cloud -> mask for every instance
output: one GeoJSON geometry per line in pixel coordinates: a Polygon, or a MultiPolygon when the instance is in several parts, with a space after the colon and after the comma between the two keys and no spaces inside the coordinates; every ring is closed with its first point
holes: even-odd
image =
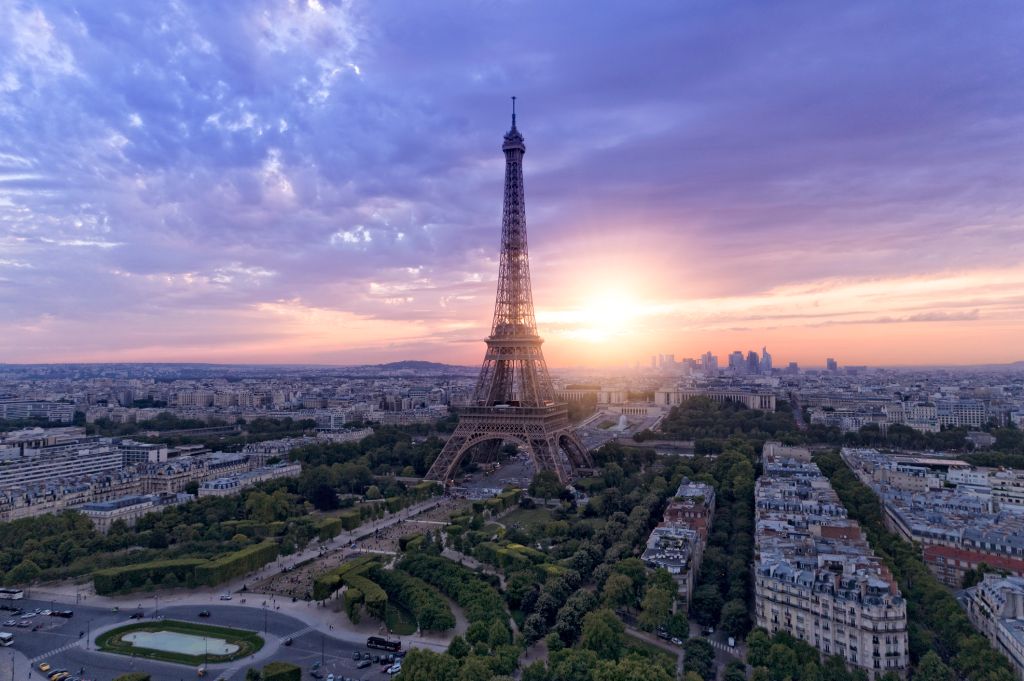
{"type": "MultiPolygon", "coordinates": [[[[126,349],[158,360],[228,351],[237,337],[254,338],[250,356],[299,361],[308,356],[350,358],[381,349],[476,362],[474,343],[486,332],[494,293],[501,212],[501,135],[507,126],[508,95],[519,94],[521,128],[527,137],[526,186],[536,299],[541,311],[591,309],[614,278],[642,305],[648,336],[630,340],[635,353],[672,343],[684,332],[887,323],[1005,324],[1019,319],[1023,284],[1013,277],[993,299],[992,280],[978,274],[962,292],[914,288],[959,273],[1010,272],[1024,264],[1019,235],[1023,220],[1021,17],[1014,2],[995,2],[983,12],[944,1],[925,8],[874,1],[839,10],[809,3],[727,8],[712,1],[624,8],[618,4],[465,3],[448,12],[398,2],[261,0],[225,3],[140,1],[67,6],[19,0],[0,8],[0,313],[14,324],[37,329],[58,327],[78,345],[42,333],[29,345],[10,338],[0,353],[13,360],[120,357],[126,349]],[[379,335],[323,348],[263,328],[282,299],[319,311],[330,324],[362,319],[379,335]],[[869,286],[875,280],[896,287],[894,297],[869,286]],[[215,312],[233,320],[230,328],[212,322],[215,312]],[[210,324],[205,347],[196,331],[210,324]]],[[[549,351],[571,357],[570,344],[596,336],[588,322],[551,319],[549,351]]]]}

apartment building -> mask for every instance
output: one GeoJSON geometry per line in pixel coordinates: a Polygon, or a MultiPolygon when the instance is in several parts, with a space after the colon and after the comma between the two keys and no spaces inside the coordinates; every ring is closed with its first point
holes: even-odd
{"type": "Polygon", "coordinates": [[[995,648],[1003,653],[1009,660],[1019,680],[1024,681],[1024,577],[1003,577],[988,572],[979,584],[964,591],[960,599],[966,610],[969,618],[976,628],[986,636],[995,648]]]}
{"type": "Polygon", "coordinates": [[[662,568],[668,571],[676,580],[684,597],[690,599],[700,566],[714,514],[716,498],[714,488],[707,484],[694,482],[684,479],[664,512],[663,520],[650,534],[642,558],[647,566],[653,569],[662,568]]]}
{"type": "Polygon", "coordinates": [[[756,520],[755,541],[755,623],[772,633],[784,631],[816,647],[823,656],[840,655],[850,667],[862,669],[873,679],[891,671],[904,675],[908,665],[906,604],[893,578],[883,563],[874,555],[857,522],[850,518],[828,481],[813,462],[787,457],[775,448],[767,448],[763,456],[764,472],[755,487],[756,520]]]}

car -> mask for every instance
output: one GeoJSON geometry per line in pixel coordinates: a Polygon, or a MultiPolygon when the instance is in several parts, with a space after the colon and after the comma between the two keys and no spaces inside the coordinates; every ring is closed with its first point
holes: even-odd
{"type": "Polygon", "coordinates": [[[368,659],[365,658],[357,663],[356,667],[359,669],[363,669],[371,666],[372,662],[368,659]]]}
{"type": "Polygon", "coordinates": [[[401,662],[396,662],[387,669],[387,673],[392,674],[396,674],[400,672],[402,668],[401,662]]]}
{"type": "Polygon", "coordinates": [[[703,630],[703,634],[704,636],[708,636],[714,633],[715,631],[714,627],[710,626],[706,626],[703,630]]]}
{"type": "Polygon", "coordinates": [[[24,620],[17,623],[16,626],[22,628],[26,628],[32,625],[30,621],[24,621],[24,620]]]}
{"type": "Polygon", "coordinates": [[[17,621],[13,619],[9,619],[4,622],[4,626],[15,626],[17,623],[17,621]]]}
{"type": "Polygon", "coordinates": [[[356,661],[362,659],[362,653],[358,651],[354,651],[352,654],[352,659],[356,661]]]}
{"type": "Polygon", "coordinates": [[[661,630],[656,633],[657,637],[664,640],[670,640],[670,635],[667,631],[661,630]]]}
{"type": "Polygon", "coordinates": [[[211,614],[209,610],[203,610],[198,613],[198,617],[204,618],[208,618],[212,615],[211,614]]]}
{"type": "Polygon", "coordinates": [[[51,610],[47,609],[42,609],[39,614],[46,616],[50,616],[52,612],[51,610]]]}
{"type": "Polygon", "coordinates": [[[64,681],[70,677],[70,673],[66,671],[62,671],[50,677],[51,681],[64,681]]]}
{"type": "Polygon", "coordinates": [[[39,670],[43,672],[47,672],[51,669],[51,665],[49,663],[45,662],[41,662],[38,666],[39,670]]]}
{"type": "Polygon", "coordinates": [[[225,593],[220,596],[220,600],[223,601],[228,601],[232,600],[232,595],[229,593],[225,593]]]}
{"type": "Polygon", "coordinates": [[[33,613],[25,613],[20,616],[19,619],[23,620],[27,620],[31,619],[36,615],[33,613]]]}
{"type": "Polygon", "coordinates": [[[324,675],[318,670],[314,669],[310,671],[310,675],[315,679],[323,679],[324,675]]]}
{"type": "Polygon", "coordinates": [[[313,662],[311,666],[311,670],[317,670],[321,667],[321,662],[318,660],[313,662]]]}
{"type": "Polygon", "coordinates": [[[681,646],[683,645],[683,641],[677,637],[673,637],[671,640],[672,643],[676,645],[681,646]]]}
{"type": "Polygon", "coordinates": [[[372,655],[372,661],[375,665],[380,663],[380,655],[376,654],[372,655]]]}
{"type": "Polygon", "coordinates": [[[293,639],[292,637],[288,637],[283,642],[285,646],[291,646],[293,643],[293,639]]]}
{"type": "Polygon", "coordinates": [[[326,681],[335,681],[335,677],[333,673],[329,673],[331,674],[328,674],[327,679],[326,681]]]}
{"type": "Polygon", "coordinates": [[[135,612],[130,615],[129,618],[135,620],[144,618],[144,613],[140,612],[135,612]]]}

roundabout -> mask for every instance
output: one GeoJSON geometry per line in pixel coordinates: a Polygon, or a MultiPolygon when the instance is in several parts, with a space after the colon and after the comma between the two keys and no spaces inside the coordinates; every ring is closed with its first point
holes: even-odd
{"type": "Polygon", "coordinates": [[[194,666],[229,662],[253,655],[263,647],[265,640],[253,631],[174,620],[159,620],[126,625],[106,631],[96,638],[96,647],[100,651],[194,666]]]}

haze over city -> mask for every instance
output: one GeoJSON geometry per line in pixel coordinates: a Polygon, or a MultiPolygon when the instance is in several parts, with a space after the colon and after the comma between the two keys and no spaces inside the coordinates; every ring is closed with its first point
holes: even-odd
{"type": "Polygon", "coordinates": [[[491,320],[498,265],[503,172],[501,137],[509,127],[509,96],[518,95],[536,316],[550,365],[623,366],[669,351],[679,357],[768,346],[778,361],[820,367],[828,355],[850,364],[975,364],[1020,361],[1024,325],[1022,73],[1024,13],[1018,3],[858,3],[845,7],[819,3],[335,3],[311,1],[195,4],[7,2],[0,10],[0,310],[2,362],[165,361],[351,363],[419,359],[476,365],[491,320]]]}

